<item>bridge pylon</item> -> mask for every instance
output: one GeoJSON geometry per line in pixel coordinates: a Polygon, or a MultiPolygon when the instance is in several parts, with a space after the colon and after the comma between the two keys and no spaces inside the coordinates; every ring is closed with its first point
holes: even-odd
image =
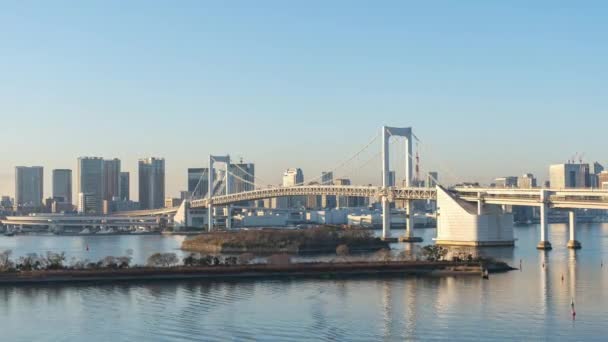
{"type": "MultiPolygon", "coordinates": [[[[231,183],[230,185],[231,179],[229,176],[230,159],[230,155],[222,156],[218,156],[210,155],[209,158],[208,186],[207,199],[208,197],[208,230],[210,233],[213,229],[214,216],[213,213],[213,199],[212,201],[213,194],[214,170],[215,172],[214,165],[216,163],[225,163],[225,170],[226,178],[225,182],[226,194],[230,194],[231,183]]],[[[226,226],[228,229],[231,228],[231,214],[230,216],[231,209],[229,204],[227,207],[228,214],[226,220],[226,226]]]]}
{"type": "MultiPolygon", "coordinates": [[[[400,128],[396,127],[383,126],[381,131],[382,137],[382,186],[385,191],[390,187],[395,185],[390,183],[390,155],[389,146],[390,138],[394,136],[405,137],[405,148],[406,152],[405,159],[405,187],[412,187],[412,181],[413,163],[412,159],[413,143],[413,135],[411,127],[400,128]]],[[[382,238],[386,240],[391,240],[391,219],[390,200],[386,194],[381,198],[382,208],[382,221],[383,227],[382,238]]],[[[413,227],[414,223],[413,216],[413,202],[410,200],[406,200],[406,213],[407,231],[406,236],[399,239],[404,242],[418,242],[422,239],[413,237],[413,227]]]]}

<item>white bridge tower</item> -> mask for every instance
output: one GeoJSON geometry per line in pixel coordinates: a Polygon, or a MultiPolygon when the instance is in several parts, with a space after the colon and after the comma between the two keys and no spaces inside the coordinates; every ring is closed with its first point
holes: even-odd
{"type": "MultiPolygon", "coordinates": [[[[412,160],[413,140],[412,127],[402,128],[382,126],[382,186],[385,194],[382,196],[383,226],[382,239],[391,239],[391,219],[390,204],[392,197],[388,195],[394,190],[389,187],[390,179],[389,181],[390,174],[389,141],[392,136],[405,137],[405,187],[412,187],[412,178],[413,164],[412,160]]],[[[407,200],[405,204],[406,214],[406,223],[407,227],[406,236],[399,239],[404,242],[418,242],[422,240],[413,236],[413,227],[414,223],[413,216],[413,204],[411,200],[407,200]]]]}
{"type": "MultiPolygon", "coordinates": [[[[209,199],[208,208],[208,230],[210,233],[213,229],[213,222],[214,220],[212,200],[213,195],[214,169],[214,163],[224,163],[225,167],[225,184],[226,194],[230,194],[231,184],[231,177],[229,176],[230,160],[230,155],[222,156],[216,156],[210,155],[209,159],[208,186],[207,198],[209,199]]],[[[231,229],[231,207],[229,204],[227,207],[226,225],[226,229],[231,229]]]]}

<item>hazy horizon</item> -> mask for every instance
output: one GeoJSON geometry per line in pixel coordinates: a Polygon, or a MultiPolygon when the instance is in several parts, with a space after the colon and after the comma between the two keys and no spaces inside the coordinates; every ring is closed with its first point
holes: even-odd
{"type": "MultiPolygon", "coordinates": [[[[606,122],[608,65],[606,43],[608,4],[588,1],[585,8],[545,1],[496,3],[435,1],[422,3],[345,1],[293,3],[267,1],[235,5],[184,0],[176,4],[142,1],[93,1],[84,3],[60,2],[14,2],[0,5],[1,53],[0,112],[2,116],[4,148],[0,162],[0,194],[14,196],[14,167],[38,165],[45,168],[45,197],[51,194],[51,169],[71,168],[76,176],[76,159],[82,155],[122,159],[123,171],[131,171],[131,196],[137,198],[137,159],[151,156],[166,158],[167,197],[186,189],[186,172],[189,167],[207,167],[208,154],[227,154],[256,164],[256,176],[273,183],[280,183],[282,171],[290,167],[302,167],[306,181],[320,176],[321,171],[330,170],[364,146],[385,125],[411,127],[424,144],[420,147],[422,171],[439,171],[441,180],[490,182],[495,177],[533,173],[542,181],[548,178],[549,164],[565,162],[578,152],[586,162],[608,163],[604,140],[606,122]]],[[[345,170],[335,175],[351,177],[358,184],[380,180],[380,162],[373,160],[361,170],[345,170]]],[[[356,162],[364,163],[381,149],[378,142],[356,162]]],[[[401,160],[394,164],[400,179],[401,160]]]]}

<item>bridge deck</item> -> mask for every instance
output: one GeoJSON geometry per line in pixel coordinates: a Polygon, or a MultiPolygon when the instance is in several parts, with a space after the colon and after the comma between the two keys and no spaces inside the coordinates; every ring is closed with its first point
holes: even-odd
{"type": "MultiPolygon", "coordinates": [[[[427,188],[411,187],[407,188],[395,187],[384,188],[375,186],[353,186],[315,185],[314,186],[276,187],[219,196],[191,201],[190,208],[207,208],[210,204],[219,206],[262,199],[292,196],[318,196],[327,195],[353,197],[365,197],[379,200],[383,197],[387,197],[389,201],[402,200],[436,200],[436,188],[427,188]]],[[[593,189],[544,189],[536,188],[532,189],[470,188],[451,188],[458,197],[466,201],[476,202],[480,199],[487,204],[523,206],[541,206],[541,191],[547,191],[547,205],[552,208],[567,209],[577,208],[586,209],[608,209],[608,191],[593,189]]],[[[133,216],[166,215],[174,214],[179,207],[118,213],[117,216],[133,216]]]]}

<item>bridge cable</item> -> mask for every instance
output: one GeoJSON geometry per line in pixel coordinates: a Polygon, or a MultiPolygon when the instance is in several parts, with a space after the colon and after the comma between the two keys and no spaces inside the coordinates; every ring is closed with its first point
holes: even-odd
{"type": "MultiPolygon", "coordinates": [[[[368,143],[351,157],[347,159],[341,163],[336,167],[330,170],[329,172],[335,172],[356,158],[364,151],[377,141],[380,136],[380,134],[376,134],[368,143]]],[[[308,181],[309,183],[312,182],[317,181],[322,179],[322,175],[308,181]]],[[[294,185],[296,186],[300,186],[305,184],[307,182],[304,182],[300,183],[294,185]]]]}

